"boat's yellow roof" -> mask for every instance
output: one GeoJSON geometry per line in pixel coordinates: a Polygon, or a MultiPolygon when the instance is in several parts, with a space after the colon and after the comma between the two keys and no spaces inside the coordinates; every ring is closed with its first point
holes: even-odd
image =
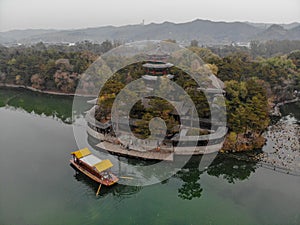
{"type": "Polygon", "coordinates": [[[88,148],[84,148],[73,152],[70,153],[73,155],[74,155],[79,159],[86,156],[91,154],[90,150],[88,148]]]}
{"type": "Polygon", "coordinates": [[[110,160],[106,159],[107,160],[102,160],[102,161],[94,165],[94,166],[98,171],[99,172],[105,171],[106,170],[112,167],[113,165],[110,160]]]}

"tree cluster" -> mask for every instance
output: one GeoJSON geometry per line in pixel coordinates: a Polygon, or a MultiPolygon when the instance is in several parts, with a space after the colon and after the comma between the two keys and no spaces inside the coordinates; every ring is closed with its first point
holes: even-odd
{"type": "Polygon", "coordinates": [[[32,46],[18,46],[8,48],[0,45],[0,82],[4,83],[22,85],[27,86],[31,86],[38,89],[56,90],[66,92],[74,92],[77,85],[77,82],[80,76],[100,55],[121,44],[116,42],[105,41],[101,44],[97,44],[86,41],[70,45],[46,45],[42,42],[32,46]]]}

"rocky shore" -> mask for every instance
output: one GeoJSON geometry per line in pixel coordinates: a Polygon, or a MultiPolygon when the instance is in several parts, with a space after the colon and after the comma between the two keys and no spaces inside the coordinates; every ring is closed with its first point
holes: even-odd
{"type": "Polygon", "coordinates": [[[258,156],[258,159],[267,164],[272,165],[276,170],[276,167],[285,169],[288,171],[295,171],[300,173],[300,127],[296,120],[292,117],[288,116],[283,118],[275,124],[269,127],[268,131],[266,131],[264,135],[267,140],[266,144],[263,149],[263,153],[258,156]]]}
{"type": "Polygon", "coordinates": [[[259,149],[263,147],[266,141],[265,137],[258,133],[241,134],[237,134],[233,132],[231,132],[226,136],[221,152],[238,152],[251,151],[257,149],[259,149]]]}

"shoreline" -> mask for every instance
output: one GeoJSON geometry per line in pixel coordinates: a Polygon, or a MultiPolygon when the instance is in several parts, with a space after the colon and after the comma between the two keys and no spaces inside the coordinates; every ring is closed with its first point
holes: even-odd
{"type": "MultiPolygon", "coordinates": [[[[95,95],[81,94],[72,93],[68,93],[56,91],[52,91],[42,90],[34,88],[31,86],[20,85],[10,84],[4,84],[0,82],[0,87],[17,88],[21,89],[22,88],[26,90],[30,90],[31,91],[40,93],[45,94],[55,95],[64,96],[70,96],[89,97],[93,97],[95,98],[99,96],[95,95]]],[[[281,102],[278,103],[273,106],[272,105],[272,109],[270,113],[271,116],[281,116],[280,107],[286,104],[293,103],[299,101],[300,101],[300,98],[298,97],[295,98],[290,100],[288,100],[281,102]]]]}
{"type": "Polygon", "coordinates": [[[272,109],[270,113],[271,116],[276,116],[281,117],[282,115],[280,111],[280,106],[284,106],[282,105],[298,102],[300,100],[299,97],[297,97],[295,98],[290,100],[286,100],[282,102],[280,102],[276,104],[272,107],[272,109]]]}
{"type": "Polygon", "coordinates": [[[67,93],[55,91],[50,91],[37,89],[30,86],[20,85],[10,84],[6,84],[0,83],[0,87],[14,88],[19,89],[23,89],[28,90],[34,92],[45,94],[53,95],[64,96],[70,96],[75,97],[73,96],[84,97],[92,97],[94,98],[99,96],[93,95],[81,94],[71,93],[67,93]]]}

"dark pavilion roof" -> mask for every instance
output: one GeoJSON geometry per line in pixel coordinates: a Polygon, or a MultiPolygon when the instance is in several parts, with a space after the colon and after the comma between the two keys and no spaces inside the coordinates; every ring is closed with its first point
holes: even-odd
{"type": "Polygon", "coordinates": [[[165,74],[169,72],[165,69],[175,66],[171,63],[166,62],[166,61],[169,56],[169,54],[168,54],[161,49],[160,45],[155,49],[151,51],[147,52],[148,58],[148,63],[143,64],[143,67],[148,69],[148,73],[150,69],[150,71],[154,71],[154,73],[156,73],[156,72],[160,73],[162,72],[158,70],[162,70],[166,73],[161,74],[145,74],[143,77],[144,79],[149,80],[157,80],[157,76],[163,75],[168,78],[171,79],[175,76],[171,74],[165,74]]]}

